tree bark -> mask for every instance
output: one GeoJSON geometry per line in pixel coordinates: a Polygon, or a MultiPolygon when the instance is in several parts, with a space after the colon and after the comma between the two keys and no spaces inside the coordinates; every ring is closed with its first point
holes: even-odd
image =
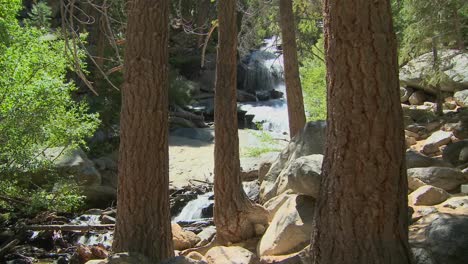
{"type": "Polygon", "coordinates": [[[293,138],[297,133],[303,129],[306,121],[301,83],[300,80],[297,53],[297,48],[295,32],[296,27],[294,17],[292,6],[292,0],[280,0],[280,24],[282,36],[282,43],[284,66],[285,81],[286,87],[287,101],[290,132],[290,137],[293,138]]]}
{"type": "Polygon", "coordinates": [[[124,72],[125,83],[122,92],[121,132],[118,191],[117,220],[113,248],[115,252],[127,251],[141,253],[157,263],[164,259],[174,255],[170,220],[169,197],[168,140],[168,47],[169,0],[154,1],[150,0],[134,0],[129,2],[129,12],[124,72]]]}
{"type": "Polygon", "coordinates": [[[392,23],[390,4],[389,0],[377,1],[364,0],[356,1],[325,0],[324,5],[325,41],[328,94],[327,141],[323,169],[320,195],[315,212],[315,221],[311,244],[311,256],[313,264],[366,264],[370,263],[389,264],[407,264],[411,263],[408,241],[407,204],[407,184],[404,154],[404,139],[401,109],[399,99],[398,69],[395,36],[392,23]]]}
{"type": "Polygon", "coordinates": [[[214,190],[215,194],[214,219],[217,230],[217,239],[219,243],[237,242],[255,236],[255,224],[268,224],[268,213],[263,207],[254,204],[248,199],[243,190],[240,175],[239,147],[238,130],[236,92],[237,47],[236,0],[219,0],[218,5],[219,37],[217,66],[216,70],[215,117],[215,150],[214,154],[215,168],[214,190]]]}

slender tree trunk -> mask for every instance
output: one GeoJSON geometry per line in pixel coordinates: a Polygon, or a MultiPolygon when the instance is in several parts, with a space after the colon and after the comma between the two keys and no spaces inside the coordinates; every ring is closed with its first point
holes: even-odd
{"type": "Polygon", "coordinates": [[[295,32],[296,26],[292,6],[292,0],[280,0],[280,24],[282,35],[282,42],[284,65],[284,69],[286,88],[288,112],[289,119],[290,135],[291,138],[295,136],[298,132],[302,130],[306,121],[301,83],[300,80],[297,53],[297,48],[295,32]]]}
{"type": "Polygon", "coordinates": [[[125,83],[122,92],[121,131],[119,171],[117,219],[113,249],[116,252],[126,251],[142,253],[156,263],[163,259],[173,256],[173,251],[169,204],[168,141],[168,28],[169,0],[134,0],[129,2],[129,12],[124,72],[125,83]]]}
{"type": "Polygon", "coordinates": [[[215,117],[215,151],[214,155],[215,166],[214,171],[215,175],[214,188],[215,195],[214,220],[217,230],[217,238],[220,243],[236,242],[255,236],[255,224],[268,224],[268,213],[263,207],[254,204],[248,199],[243,190],[240,175],[239,146],[237,113],[236,90],[237,49],[236,0],[218,0],[219,37],[217,66],[216,70],[215,117]]]}
{"type": "Polygon", "coordinates": [[[323,167],[323,175],[320,194],[315,213],[315,221],[311,244],[312,264],[369,264],[373,263],[386,264],[406,264],[411,263],[408,241],[407,210],[407,184],[404,154],[404,139],[401,109],[399,99],[398,69],[396,49],[396,40],[393,30],[390,4],[389,0],[375,1],[368,0],[350,1],[326,0],[324,4],[325,48],[326,52],[328,96],[327,142],[323,167]]]}

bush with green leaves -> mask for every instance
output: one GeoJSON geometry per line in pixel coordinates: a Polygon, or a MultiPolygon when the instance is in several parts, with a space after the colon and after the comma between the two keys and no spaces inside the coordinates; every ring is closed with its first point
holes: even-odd
{"type": "MultiPolygon", "coordinates": [[[[33,27],[27,24],[21,27],[15,17],[16,13],[21,8],[20,1],[0,0],[0,135],[0,182],[14,186],[14,183],[21,183],[16,193],[32,203],[30,188],[27,177],[28,173],[44,172],[48,171],[50,162],[37,158],[44,150],[51,147],[64,146],[72,147],[85,144],[84,139],[91,136],[99,124],[98,115],[89,113],[87,104],[83,102],[77,102],[72,99],[72,92],[77,89],[73,82],[66,75],[71,72],[73,63],[70,54],[66,51],[64,42],[58,34],[52,33],[47,29],[33,27]]],[[[34,192],[42,202],[48,201],[52,203],[58,199],[45,199],[50,190],[46,188],[36,189],[37,185],[34,192]]],[[[0,194],[6,190],[1,189],[0,194]]]]}
{"type": "Polygon", "coordinates": [[[302,89],[303,87],[305,109],[307,113],[307,117],[308,121],[325,120],[327,116],[326,86],[326,68],[324,60],[323,45],[323,39],[320,39],[317,44],[312,47],[311,56],[306,57],[302,62],[302,66],[300,67],[301,81],[302,89]]]}

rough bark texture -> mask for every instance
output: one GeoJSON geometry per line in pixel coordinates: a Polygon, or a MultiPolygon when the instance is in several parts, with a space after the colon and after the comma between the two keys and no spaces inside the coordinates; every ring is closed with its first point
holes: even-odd
{"type": "Polygon", "coordinates": [[[168,142],[168,28],[169,0],[134,0],[129,2],[129,13],[124,77],[125,81],[122,93],[121,132],[119,170],[117,219],[113,252],[129,251],[141,253],[157,263],[163,259],[173,256],[173,251],[169,203],[168,142]]]}
{"type": "Polygon", "coordinates": [[[290,138],[294,137],[297,133],[303,129],[306,121],[304,107],[303,97],[300,79],[297,54],[297,47],[295,33],[296,24],[295,23],[292,7],[292,0],[280,0],[280,24],[282,35],[282,44],[284,64],[284,69],[286,89],[289,121],[290,133],[290,138]]]}
{"type": "Polygon", "coordinates": [[[315,223],[311,244],[312,264],[369,264],[373,263],[386,264],[403,264],[410,263],[407,220],[407,184],[404,157],[404,138],[399,93],[396,42],[392,24],[390,4],[388,0],[377,1],[365,0],[348,1],[326,0],[324,4],[325,22],[325,43],[327,69],[328,99],[327,141],[323,169],[320,197],[316,208],[315,223]]]}
{"type": "Polygon", "coordinates": [[[240,175],[239,145],[236,94],[237,45],[236,0],[219,0],[218,4],[219,38],[216,78],[215,109],[215,151],[214,156],[215,166],[214,170],[215,176],[214,189],[215,195],[214,220],[217,230],[217,238],[219,243],[236,242],[255,236],[254,224],[266,224],[268,220],[267,212],[263,207],[254,204],[248,199],[243,190],[240,175]]]}

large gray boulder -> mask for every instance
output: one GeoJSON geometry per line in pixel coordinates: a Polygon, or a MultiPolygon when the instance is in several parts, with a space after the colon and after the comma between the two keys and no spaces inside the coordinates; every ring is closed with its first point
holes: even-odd
{"type": "Polygon", "coordinates": [[[299,195],[295,196],[291,196],[289,200],[282,204],[277,211],[265,233],[259,243],[257,248],[259,256],[270,255],[284,255],[296,252],[302,249],[309,243],[312,230],[312,224],[314,211],[315,201],[312,197],[304,195],[299,195]]]}
{"type": "MultiPolygon", "coordinates": [[[[427,217],[431,217],[431,222],[426,229],[426,238],[423,244],[426,249],[430,252],[436,263],[453,264],[466,264],[468,259],[468,215],[438,214],[434,216],[425,216],[427,217]]],[[[424,218],[420,220],[424,221],[424,218]]]]}
{"type": "Polygon", "coordinates": [[[468,140],[463,140],[458,142],[457,142],[447,145],[447,146],[443,151],[442,156],[444,161],[448,162],[454,166],[457,166],[462,165],[468,162],[468,140]]]}
{"type": "Polygon", "coordinates": [[[209,264],[257,264],[259,263],[259,259],[255,254],[244,248],[237,246],[232,246],[228,247],[222,246],[218,246],[212,248],[207,252],[205,256],[209,264]]]}
{"type": "Polygon", "coordinates": [[[408,198],[409,202],[414,205],[422,205],[427,206],[439,204],[445,201],[450,195],[444,190],[443,189],[428,185],[425,185],[420,187],[410,194],[408,198]]]}
{"type": "Polygon", "coordinates": [[[425,168],[413,168],[407,170],[408,177],[414,178],[419,180],[423,182],[428,185],[431,185],[449,191],[453,190],[457,188],[462,184],[468,182],[467,178],[464,173],[460,170],[452,168],[442,167],[427,167],[425,168]]]}
{"type": "Polygon", "coordinates": [[[277,180],[277,195],[283,193],[288,190],[292,190],[294,193],[305,194],[317,198],[320,190],[321,170],[323,159],[323,155],[319,154],[315,154],[313,155],[305,156],[298,158],[290,163],[289,166],[282,171],[277,180]]]}
{"type": "Polygon", "coordinates": [[[451,164],[448,163],[438,159],[429,157],[413,150],[407,150],[406,153],[406,166],[408,169],[412,168],[433,167],[451,167],[451,164]]]}
{"type": "MultiPolygon", "coordinates": [[[[442,63],[441,68],[447,79],[439,84],[442,91],[451,92],[468,88],[468,71],[466,70],[468,67],[468,53],[461,53],[457,50],[448,50],[438,52],[442,63]]],[[[434,94],[437,92],[433,87],[426,85],[427,81],[431,76],[431,72],[433,63],[433,58],[432,53],[426,53],[417,58],[413,59],[400,69],[400,72],[399,76],[401,85],[422,89],[426,92],[434,94]]]]}
{"type": "Polygon", "coordinates": [[[459,91],[454,94],[454,98],[456,102],[459,106],[465,107],[468,106],[468,90],[461,90],[463,91],[459,91]]]}
{"type": "Polygon", "coordinates": [[[52,162],[53,167],[59,171],[63,175],[67,175],[72,176],[76,180],[79,185],[86,186],[93,186],[100,185],[102,180],[99,172],[96,168],[91,160],[89,160],[87,156],[81,148],[69,149],[65,147],[58,147],[54,148],[50,148],[44,151],[44,155],[40,158],[46,159],[52,162]]]}
{"type": "Polygon", "coordinates": [[[270,199],[277,194],[277,186],[276,181],[282,171],[288,167],[290,163],[300,157],[315,154],[323,154],[325,141],[325,133],[326,122],[324,121],[308,122],[303,130],[298,135],[294,137],[286,148],[282,151],[265,176],[262,182],[260,190],[260,199],[264,202],[270,199]]]}

